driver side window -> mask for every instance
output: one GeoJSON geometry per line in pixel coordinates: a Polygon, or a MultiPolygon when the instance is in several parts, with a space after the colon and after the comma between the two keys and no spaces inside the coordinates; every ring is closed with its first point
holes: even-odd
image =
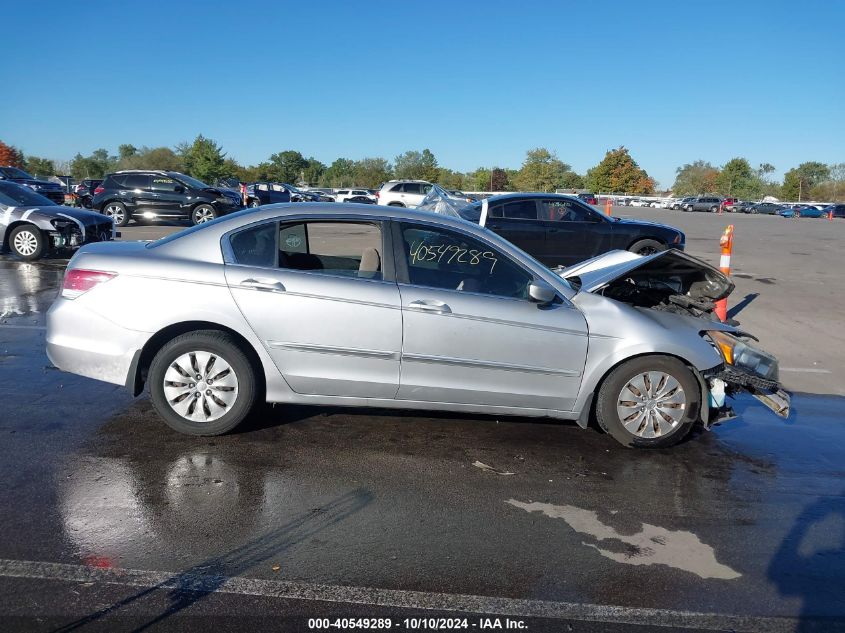
{"type": "Polygon", "coordinates": [[[408,271],[409,283],[415,285],[522,299],[528,299],[528,287],[534,279],[530,274],[513,262],[510,258],[478,240],[460,233],[429,226],[402,223],[401,228],[404,252],[408,271]]]}
{"type": "Polygon", "coordinates": [[[582,222],[596,221],[592,212],[574,201],[554,199],[552,200],[543,200],[541,203],[541,216],[544,220],[551,221],[582,222]]]}

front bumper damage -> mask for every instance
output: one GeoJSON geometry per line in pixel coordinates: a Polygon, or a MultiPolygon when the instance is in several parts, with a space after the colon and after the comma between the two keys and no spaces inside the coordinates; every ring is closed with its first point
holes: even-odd
{"type": "Polygon", "coordinates": [[[778,381],[763,377],[752,372],[733,366],[722,365],[705,374],[704,378],[709,388],[709,398],[710,414],[704,425],[707,429],[736,417],[732,407],[726,404],[726,396],[733,396],[740,392],[747,392],[778,416],[784,419],[789,417],[791,400],[790,394],[783,389],[778,381]]]}

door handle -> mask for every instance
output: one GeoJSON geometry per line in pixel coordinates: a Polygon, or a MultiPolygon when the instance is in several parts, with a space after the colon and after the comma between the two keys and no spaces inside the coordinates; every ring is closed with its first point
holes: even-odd
{"type": "Polygon", "coordinates": [[[284,285],[280,282],[276,281],[248,278],[240,282],[240,286],[256,289],[254,290],[271,291],[277,291],[281,292],[285,291],[284,285]]]}
{"type": "Polygon", "coordinates": [[[418,300],[410,303],[408,307],[421,311],[444,314],[450,314],[452,309],[444,302],[432,300],[418,300]]]}

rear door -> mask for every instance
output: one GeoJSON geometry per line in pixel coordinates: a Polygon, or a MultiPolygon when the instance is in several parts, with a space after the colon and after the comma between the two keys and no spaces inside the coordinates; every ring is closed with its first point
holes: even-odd
{"type": "Polygon", "coordinates": [[[130,212],[156,211],[157,207],[155,194],[151,190],[150,176],[139,174],[128,174],[123,180],[129,203],[127,206],[130,212]]]}
{"type": "Polygon", "coordinates": [[[402,338],[402,322],[399,292],[392,271],[392,260],[384,261],[386,236],[381,221],[321,219],[309,215],[308,219],[267,222],[235,232],[228,239],[225,269],[226,279],[237,305],[292,389],[301,394],[392,399],[399,383],[399,360],[402,338]]]}
{"type": "Polygon", "coordinates": [[[489,205],[485,227],[500,235],[523,250],[542,261],[542,257],[546,250],[546,227],[539,221],[537,204],[535,198],[509,199],[489,205]]]}
{"type": "Polygon", "coordinates": [[[540,222],[546,233],[545,248],[542,255],[538,259],[548,266],[570,265],[612,249],[613,245],[613,222],[587,206],[572,199],[560,198],[539,199],[540,222]]]}

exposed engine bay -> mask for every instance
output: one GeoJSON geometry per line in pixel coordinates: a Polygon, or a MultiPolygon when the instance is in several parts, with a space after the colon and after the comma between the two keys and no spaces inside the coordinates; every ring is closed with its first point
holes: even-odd
{"type": "Polygon", "coordinates": [[[701,318],[713,318],[715,302],[728,296],[734,290],[734,285],[727,276],[703,261],[677,250],[669,250],[645,257],[621,251],[612,252],[565,269],[554,270],[580,289],[639,307],[648,308],[689,315],[701,318]]]}

